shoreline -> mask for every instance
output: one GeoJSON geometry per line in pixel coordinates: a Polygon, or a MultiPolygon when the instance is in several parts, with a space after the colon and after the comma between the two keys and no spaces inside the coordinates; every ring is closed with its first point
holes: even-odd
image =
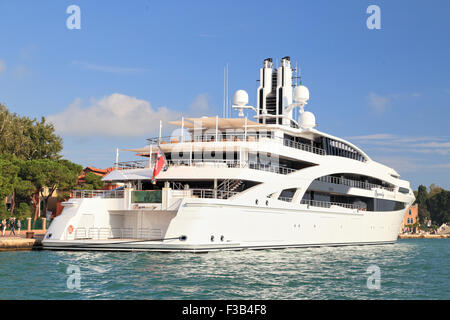
{"type": "Polygon", "coordinates": [[[399,234],[398,237],[398,239],[441,239],[450,238],[450,234],[443,235],[435,234],[399,234]]]}
{"type": "Polygon", "coordinates": [[[9,251],[19,251],[36,250],[40,250],[42,247],[42,239],[45,234],[41,232],[35,232],[34,237],[32,238],[25,238],[26,231],[21,231],[20,235],[16,236],[6,236],[4,237],[0,236],[0,252],[9,251]]]}

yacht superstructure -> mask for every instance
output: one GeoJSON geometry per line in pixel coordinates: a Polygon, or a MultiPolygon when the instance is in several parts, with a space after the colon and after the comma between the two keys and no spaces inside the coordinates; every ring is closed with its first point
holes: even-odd
{"type": "Polygon", "coordinates": [[[358,147],[343,139],[318,131],[314,114],[304,109],[309,99],[309,91],[305,86],[296,84],[289,57],[284,57],[276,69],[271,58],[264,60],[257,92],[257,107],[248,106],[248,93],[240,89],[234,94],[233,107],[240,113],[238,118],[205,117],[184,119],[168,122],[179,127],[176,135],[148,139],[148,146],[130,150],[145,160],[116,163],[117,168],[103,179],[122,184],[121,188],[108,191],[74,191],[72,198],[65,203],[64,212],[52,222],[43,242],[44,249],[110,250],[199,251],[292,247],[378,244],[395,242],[405,212],[415,199],[409,184],[393,169],[374,161],[358,147]],[[160,154],[164,155],[164,170],[155,173],[155,164],[161,161],[160,154]]]}

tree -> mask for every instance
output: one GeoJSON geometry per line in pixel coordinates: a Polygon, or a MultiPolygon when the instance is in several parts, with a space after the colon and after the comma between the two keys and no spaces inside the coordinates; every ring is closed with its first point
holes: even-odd
{"type": "Polygon", "coordinates": [[[430,213],[431,218],[433,222],[433,224],[440,225],[443,223],[446,223],[450,221],[450,191],[448,191],[441,189],[440,193],[436,193],[427,200],[427,207],[430,213]]]}
{"type": "Polygon", "coordinates": [[[35,221],[38,217],[38,204],[36,199],[40,196],[44,199],[44,210],[47,210],[48,199],[53,196],[55,190],[67,191],[75,188],[77,182],[78,176],[82,169],[82,167],[67,160],[52,161],[47,159],[42,159],[40,160],[33,160],[24,162],[20,172],[21,179],[28,181],[32,184],[35,190],[30,199],[35,208],[34,215],[35,221]]]}
{"type": "Polygon", "coordinates": [[[421,185],[418,188],[416,199],[415,204],[416,202],[419,206],[423,205],[426,205],[426,203],[428,196],[427,190],[425,186],[421,185]]]}
{"type": "Polygon", "coordinates": [[[50,159],[55,160],[60,158],[59,152],[62,150],[62,139],[54,133],[54,128],[52,124],[46,122],[43,116],[40,121],[20,116],[14,113],[9,112],[6,106],[0,104],[0,154],[4,154],[13,155],[20,159],[26,160],[41,159],[50,159]]]}
{"type": "Polygon", "coordinates": [[[20,169],[10,161],[4,157],[0,157],[0,201],[2,201],[2,205],[3,207],[3,202],[5,198],[13,193],[19,170],[20,169]]]}
{"type": "Polygon", "coordinates": [[[431,184],[429,188],[430,192],[429,190],[428,198],[430,198],[439,193],[443,190],[442,188],[434,184],[431,184]]]}
{"type": "Polygon", "coordinates": [[[89,172],[84,176],[85,183],[83,183],[82,188],[82,189],[89,190],[98,190],[104,187],[104,183],[101,179],[103,178],[91,172],[89,172]]]}
{"type": "Polygon", "coordinates": [[[425,203],[423,204],[419,204],[418,209],[419,222],[422,224],[425,224],[426,222],[426,221],[430,220],[431,216],[430,213],[427,208],[426,204],[425,203]]]}

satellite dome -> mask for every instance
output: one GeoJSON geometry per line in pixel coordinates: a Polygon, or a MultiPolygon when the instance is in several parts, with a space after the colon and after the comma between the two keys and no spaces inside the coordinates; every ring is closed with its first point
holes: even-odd
{"type": "Polygon", "coordinates": [[[243,106],[247,105],[249,100],[248,95],[248,93],[244,90],[237,90],[234,95],[233,98],[233,104],[237,106],[243,106]]]}
{"type": "Polygon", "coordinates": [[[306,111],[300,114],[300,123],[301,127],[305,129],[309,129],[315,127],[316,125],[315,117],[313,113],[308,111],[306,111]]]}
{"type": "Polygon", "coordinates": [[[309,99],[309,91],[307,87],[302,85],[295,87],[294,92],[294,101],[300,103],[306,103],[309,99]]]}

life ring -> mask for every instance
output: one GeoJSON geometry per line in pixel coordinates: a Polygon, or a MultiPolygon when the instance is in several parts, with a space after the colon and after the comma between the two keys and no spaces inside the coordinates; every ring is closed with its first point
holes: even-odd
{"type": "Polygon", "coordinates": [[[68,229],[68,233],[71,234],[73,233],[74,229],[72,225],[69,225],[68,229]]]}

